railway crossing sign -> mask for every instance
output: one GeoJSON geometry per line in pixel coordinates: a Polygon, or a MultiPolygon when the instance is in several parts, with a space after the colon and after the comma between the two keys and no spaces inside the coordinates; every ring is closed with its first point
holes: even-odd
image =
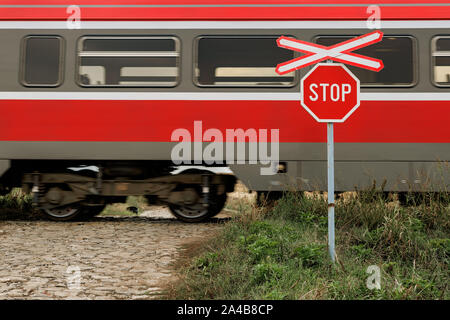
{"type": "Polygon", "coordinates": [[[278,46],[287,49],[308,54],[300,57],[277,65],[275,72],[282,75],[307,66],[326,60],[332,60],[367,69],[378,72],[385,66],[381,60],[353,53],[350,52],[378,42],[382,40],[383,33],[378,30],[328,47],[288,37],[282,36],[277,39],[278,46]]]}
{"type": "Polygon", "coordinates": [[[335,263],[335,233],[334,210],[335,206],[334,199],[334,132],[333,122],[342,123],[360,106],[360,81],[341,63],[318,63],[325,60],[342,62],[376,72],[380,71],[384,66],[381,60],[360,55],[350,52],[382,40],[383,32],[375,31],[329,47],[282,36],[276,40],[279,47],[302,52],[307,54],[300,57],[277,65],[276,72],[282,75],[313,64],[318,64],[301,79],[301,97],[300,102],[304,109],[318,122],[327,122],[327,169],[328,191],[328,247],[331,260],[335,263]]]}

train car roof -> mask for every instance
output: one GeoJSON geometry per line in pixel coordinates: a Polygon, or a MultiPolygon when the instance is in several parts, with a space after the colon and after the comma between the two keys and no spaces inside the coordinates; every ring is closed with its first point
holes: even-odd
{"type": "Polygon", "coordinates": [[[386,0],[343,0],[339,1],[325,0],[76,0],[0,0],[0,20],[66,20],[72,11],[68,12],[68,7],[75,3],[80,7],[82,20],[366,20],[371,13],[367,12],[368,7],[377,4],[381,10],[381,19],[388,20],[450,20],[450,4],[448,0],[386,0]]]}

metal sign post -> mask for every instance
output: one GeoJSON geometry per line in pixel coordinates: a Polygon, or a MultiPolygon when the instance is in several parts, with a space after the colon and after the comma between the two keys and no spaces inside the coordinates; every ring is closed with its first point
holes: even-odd
{"type": "Polygon", "coordinates": [[[327,122],[327,165],[328,173],[327,171],[328,193],[328,242],[329,252],[331,259],[334,264],[335,260],[335,215],[334,192],[334,141],[333,122],[327,122]]]}

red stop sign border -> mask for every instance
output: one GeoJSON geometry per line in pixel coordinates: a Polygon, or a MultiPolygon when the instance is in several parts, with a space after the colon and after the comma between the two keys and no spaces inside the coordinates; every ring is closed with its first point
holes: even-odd
{"type": "Polygon", "coordinates": [[[302,106],[317,122],[326,123],[341,123],[345,121],[360,105],[360,81],[344,64],[340,63],[317,63],[301,80],[300,87],[301,93],[301,97],[300,101],[302,106]],[[317,117],[307,105],[305,105],[303,96],[304,92],[304,81],[320,66],[328,66],[326,67],[332,66],[334,67],[339,66],[343,68],[357,83],[357,103],[343,118],[339,119],[321,119],[317,117]]]}

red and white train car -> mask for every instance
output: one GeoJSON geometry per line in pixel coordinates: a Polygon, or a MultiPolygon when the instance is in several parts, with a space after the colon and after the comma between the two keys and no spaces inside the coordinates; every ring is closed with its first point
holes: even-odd
{"type": "Polygon", "coordinates": [[[369,0],[196,0],[143,0],[77,1],[77,7],[67,0],[5,0],[0,3],[0,134],[1,183],[5,191],[20,185],[33,192],[36,204],[54,219],[70,219],[82,213],[96,214],[107,202],[119,201],[129,194],[145,194],[150,199],[159,199],[169,204],[176,215],[187,221],[197,221],[215,214],[222,206],[235,180],[193,169],[176,179],[170,175],[174,151],[179,146],[180,133],[189,133],[190,149],[194,161],[182,164],[204,165],[211,132],[229,142],[235,138],[226,137],[227,130],[246,136],[235,144],[244,146],[245,152],[228,152],[224,143],[222,151],[214,153],[214,166],[226,166],[253,191],[283,190],[290,186],[303,190],[326,190],[326,127],[316,123],[300,106],[299,80],[308,69],[281,76],[275,73],[275,65],[293,58],[294,52],[276,47],[276,38],[285,35],[325,45],[330,45],[369,32],[375,25],[385,33],[382,42],[355,52],[383,60],[385,67],[380,73],[349,67],[361,80],[361,106],[349,120],[335,127],[336,190],[342,191],[368,187],[375,181],[387,191],[448,191],[450,147],[450,4],[443,0],[379,0],[376,7],[369,0]],[[276,174],[261,174],[266,161],[276,159],[279,163],[276,174]],[[279,144],[265,155],[264,138],[279,144]],[[253,142],[257,142],[258,158],[251,158],[253,142]],[[84,167],[94,166],[96,171],[79,170],[84,167]]]}

